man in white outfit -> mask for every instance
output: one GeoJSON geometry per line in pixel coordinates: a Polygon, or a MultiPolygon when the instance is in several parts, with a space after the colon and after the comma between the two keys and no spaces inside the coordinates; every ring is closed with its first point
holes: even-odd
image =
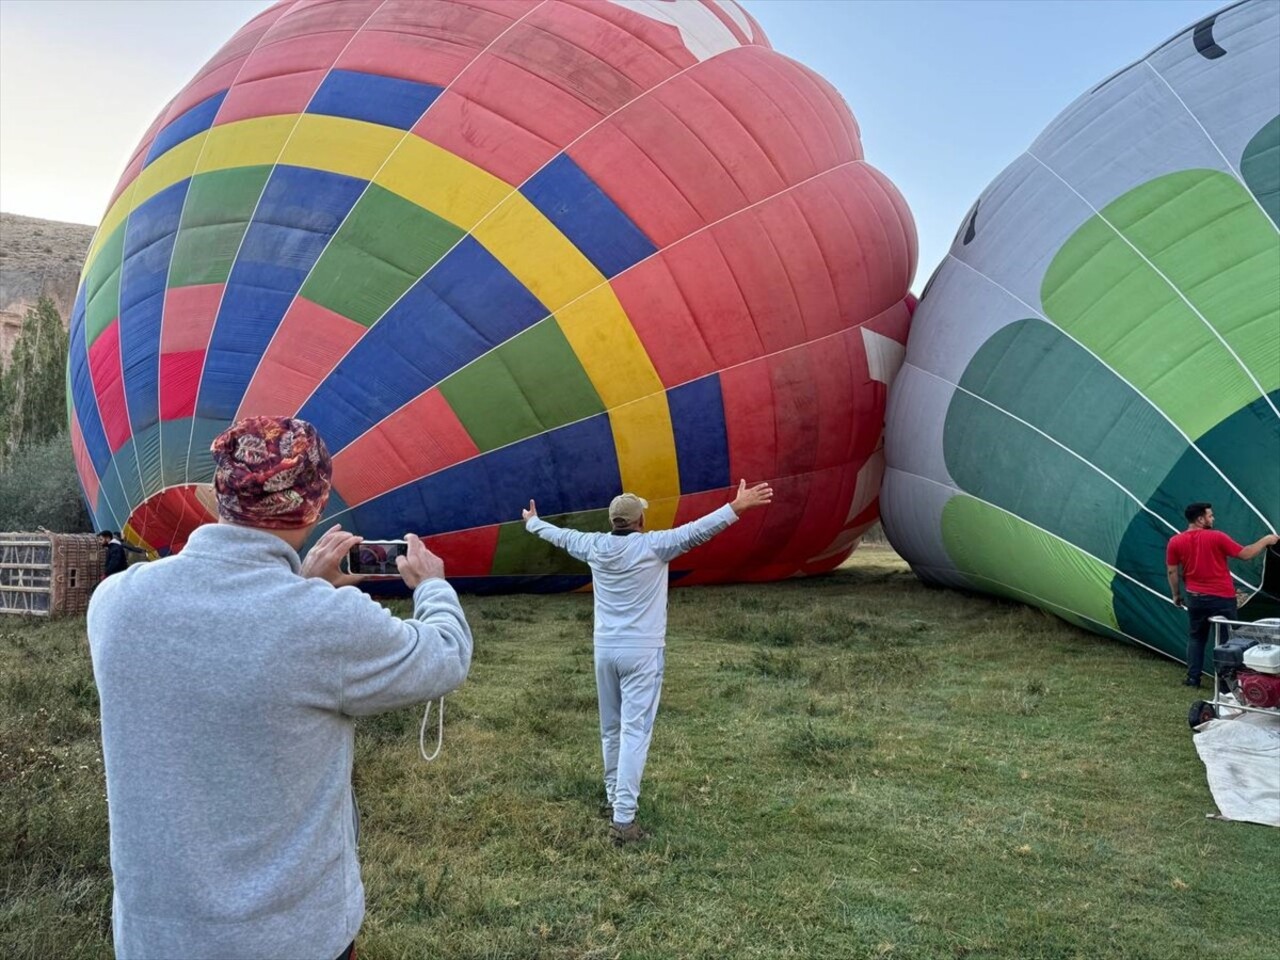
{"type": "Polygon", "coordinates": [[[534,500],[523,513],[526,529],[588,564],[592,570],[595,608],[594,649],[607,804],[603,811],[611,820],[610,837],[617,846],[648,836],[635,820],[640,786],[658,706],[663,676],[667,611],[668,566],[676,557],[706,542],[735,522],[744,511],[770,503],[773,491],[765,482],[748,488],[743,479],[732,502],[701,518],[671,530],[645,532],[643,519],[648,502],[632,493],[623,493],[610,503],[609,514],[612,530],[608,533],[585,533],[557,527],[538,518],[534,500]]]}

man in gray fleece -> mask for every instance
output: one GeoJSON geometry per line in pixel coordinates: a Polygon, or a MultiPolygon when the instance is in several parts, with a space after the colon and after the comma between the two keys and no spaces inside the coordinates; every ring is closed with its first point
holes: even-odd
{"type": "Polygon", "coordinates": [[[558,527],[538,518],[535,500],[521,513],[528,531],[590,565],[594,596],[594,653],[606,797],[601,813],[611,820],[609,835],[615,846],[646,839],[649,833],[636,822],[640,785],[647,759],[664,676],[669,564],[682,554],[706,542],[735,523],[742,513],[771,503],[773,492],[769,483],[759,483],[749,487],[742,480],[732,501],[702,518],[669,530],[645,531],[646,500],[627,492],[613,498],[608,511],[612,529],[607,533],[582,532],[558,527]]]}
{"type": "Polygon", "coordinates": [[[313,426],[297,419],[258,417],[235,424],[214,442],[219,522],[196,529],[181,554],[131,568],[105,581],[94,594],[88,614],[89,643],[100,699],[109,809],[115,951],[120,960],[151,958],[330,958],[350,956],[365,910],[357,852],[358,814],[351,783],[355,719],[440,697],[463,683],[470,665],[473,639],[456,595],[443,578],[443,563],[413,535],[398,569],[413,593],[413,618],[399,619],[351,585],[338,562],[360,538],[333,527],[300,562],[299,555],[328,498],[331,464],[313,426]]]}

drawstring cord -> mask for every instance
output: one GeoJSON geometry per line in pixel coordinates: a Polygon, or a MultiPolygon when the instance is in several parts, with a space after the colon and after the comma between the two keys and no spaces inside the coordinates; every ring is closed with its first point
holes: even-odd
{"type": "Polygon", "coordinates": [[[434,701],[427,702],[420,730],[419,741],[420,753],[425,761],[432,762],[438,757],[442,749],[443,741],[443,712],[444,697],[439,697],[438,719],[438,738],[435,750],[430,756],[425,751],[425,731],[434,701]]]}

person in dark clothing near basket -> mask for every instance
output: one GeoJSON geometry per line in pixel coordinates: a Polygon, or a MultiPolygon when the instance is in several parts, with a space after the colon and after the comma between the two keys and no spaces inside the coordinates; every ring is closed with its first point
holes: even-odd
{"type": "Polygon", "coordinates": [[[1234,619],[1238,616],[1235,586],[1227,564],[1229,558],[1249,560],[1280,540],[1276,534],[1268,534],[1249,546],[1241,546],[1225,533],[1214,529],[1214,515],[1211,503],[1197,502],[1189,505],[1184,512],[1189,527],[1169,540],[1166,551],[1167,574],[1173,602],[1188,609],[1189,635],[1187,650],[1187,675],[1183,685],[1200,687],[1205,649],[1211,627],[1210,618],[1217,616],[1234,619]]]}
{"type": "Polygon", "coordinates": [[[104,567],[104,576],[110,576],[125,570],[128,565],[126,551],[146,556],[146,551],[123,541],[119,532],[104,530],[98,534],[101,543],[106,552],[106,557],[104,567]]]}

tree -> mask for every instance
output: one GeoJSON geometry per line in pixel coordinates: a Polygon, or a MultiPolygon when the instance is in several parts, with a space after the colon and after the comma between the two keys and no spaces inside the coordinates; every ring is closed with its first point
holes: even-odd
{"type": "Polygon", "coordinates": [[[23,449],[12,454],[0,473],[0,531],[33,530],[42,527],[58,532],[93,532],[78,480],[69,436],[65,431],[50,438],[24,445],[23,449]]]}
{"type": "Polygon", "coordinates": [[[0,376],[0,470],[20,450],[62,433],[66,427],[66,370],[68,350],[68,336],[56,307],[49,297],[40,297],[34,307],[28,309],[8,364],[0,376]]]}

